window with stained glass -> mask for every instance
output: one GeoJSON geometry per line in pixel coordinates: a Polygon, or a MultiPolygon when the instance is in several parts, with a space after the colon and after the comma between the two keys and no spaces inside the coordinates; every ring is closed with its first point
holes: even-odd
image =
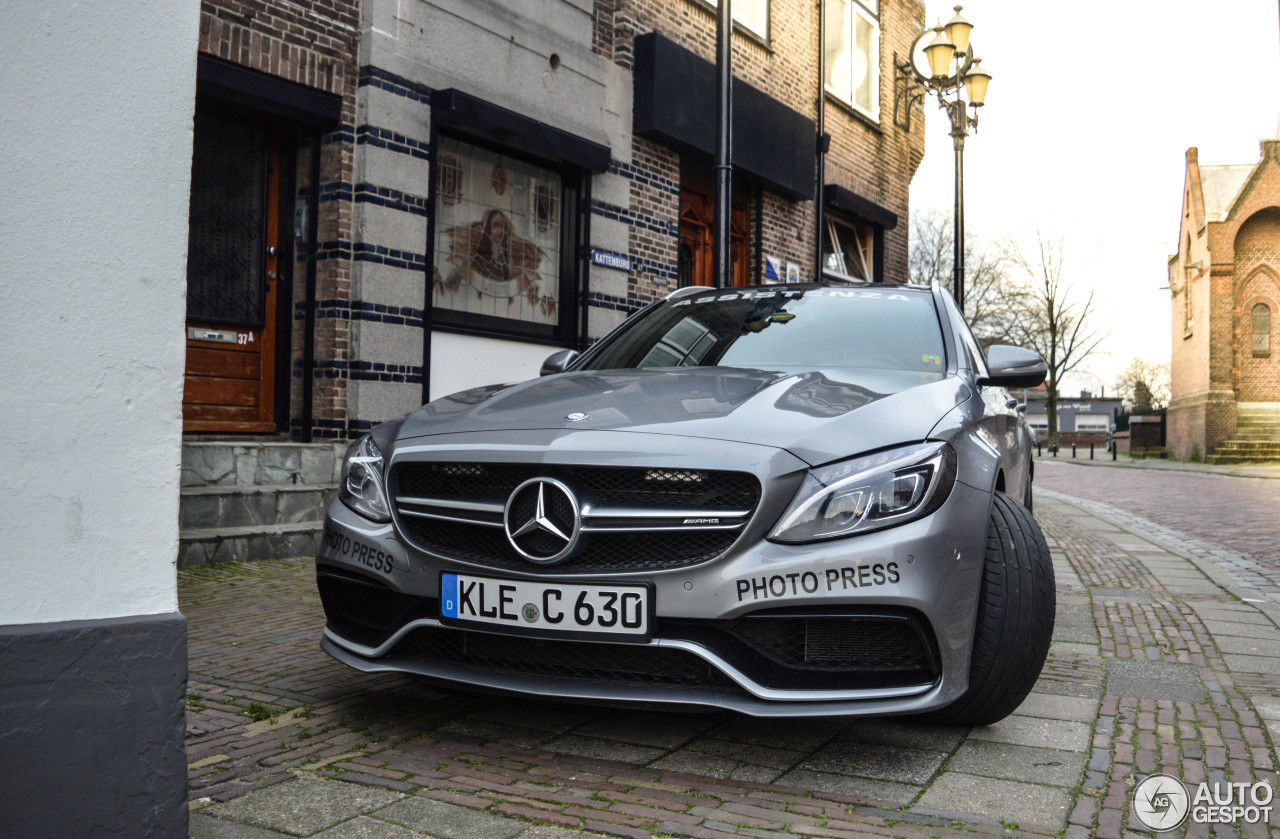
{"type": "Polygon", "coordinates": [[[561,174],[514,157],[443,135],[437,142],[433,276],[433,316],[437,321],[485,324],[507,320],[507,329],[543,331],[561,324],[561,278],[565,260],[562,211],[563,186],[561,174]]]}

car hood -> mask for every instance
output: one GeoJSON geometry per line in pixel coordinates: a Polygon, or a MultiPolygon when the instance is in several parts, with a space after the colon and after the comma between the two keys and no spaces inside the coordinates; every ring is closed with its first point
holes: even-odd
{"type": "Polygon", "coordinates": [[[620,430],[749,443],[783,448],[813,465],[853,454],[924,438],[944,414],[969,397],[970,391],[960,379],[918,373],[843,368],[836,370],[757,370],[709,367],[680,370],[642,369],[568,372],[518,384],[474,389],[435,400],[406,418],[397,436],[402,440],[438,435],[517,430],[620,430]]]}

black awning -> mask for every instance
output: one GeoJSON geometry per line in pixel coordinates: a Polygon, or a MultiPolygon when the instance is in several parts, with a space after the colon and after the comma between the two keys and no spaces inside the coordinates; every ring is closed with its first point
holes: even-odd
{"type": "Polygon", "coordinates": [[[860,218],[885,230],[894,229],[898,222],[897,214],[878,204],[857,194],[846,188],[833,184],[826,184],[823,189],[823,198],[825,206],[860,218]]]}
{"type": "Polygon", "coordinates": [[[453,88],[432,92],[431,103],[433,125],[448,127],[470,135],[529,153],[556,163],[599,173],[607,170],[612,155],[609,147],[540,122],[503,107],[492,104],[453,88]]]}
{"type": "Polygon", "coordinates": [[[201,53],[197,64],[198,96],[266,120],[319,129],[330,129],[337,126],[341,111],[341,97],[291,82],[201,53]]]}
{"type": "MultiPolygon", "coordinates": [[[[655,31],[635,38],[633,131],[636,135],[686,151],[691,150],[710,155],[714,149],[714,121],[716,94],[714,65],[655,31]]],[[[733,167],[760,179],[774,190],[792,200],[813,200],[817,147],[815,122],[735,77],[733,81],[733,167]]]]}

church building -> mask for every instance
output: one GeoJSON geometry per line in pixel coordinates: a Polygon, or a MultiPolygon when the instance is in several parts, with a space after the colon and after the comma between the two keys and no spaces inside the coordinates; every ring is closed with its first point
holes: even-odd
{"type": "Polygon", "coordinates": [[[1280,140],[1262,140],[1260,159],[1254,164],[1200,166],[1196,147],[1188,148],[1178,251],[1168,260],[1169,286],[1172,296],[1172,397],[1168,414],[1168,443],[1173,457],[1186,460],[1231,463],[1280,460],[1280,354],[1277,350],[1280,308],[1280,140]]]}

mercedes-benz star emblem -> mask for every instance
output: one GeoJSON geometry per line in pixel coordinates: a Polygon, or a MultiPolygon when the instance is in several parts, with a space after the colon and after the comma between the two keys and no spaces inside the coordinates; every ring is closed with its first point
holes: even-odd
{"type": "Polygon", "coordinates": [[[509,542],[520,555],[532,562],[547,565],[558,563],[570,557],[578,546],[581,529],[580,511],[576,497],[566,485],[552,478],[533,478],[519,485],[508,498],[504,512],[504,528],[509,542]]]}
{"type": "Polygon", "coordinates": [[[574,412],[566,415],[565,420],[571,422],[578,422],[586,420],[589,416],[589,414],[584,412],[574,412]]]}

